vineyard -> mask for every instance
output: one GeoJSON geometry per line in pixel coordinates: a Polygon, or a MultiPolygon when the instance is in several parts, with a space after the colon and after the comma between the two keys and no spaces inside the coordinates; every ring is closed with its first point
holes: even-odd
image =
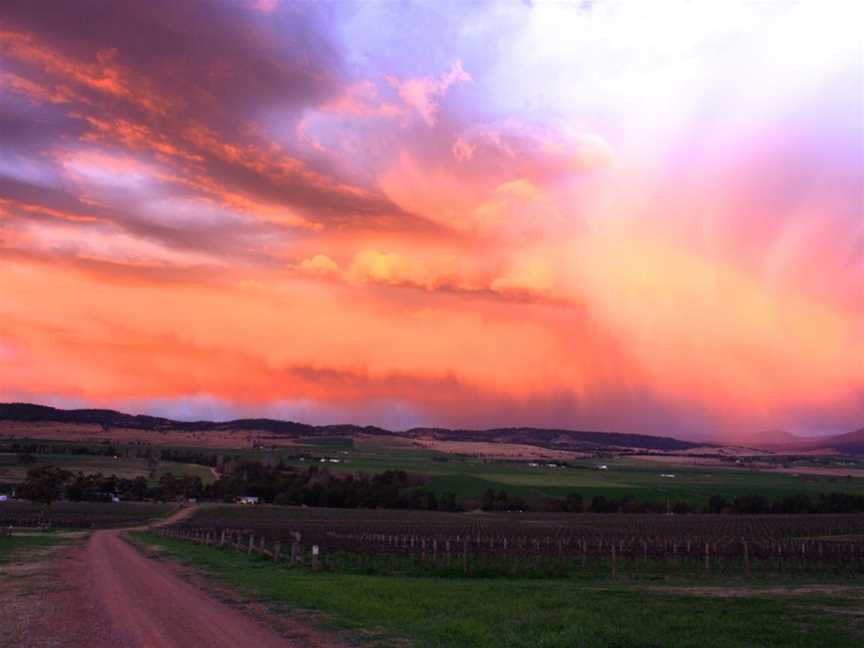
{"type": "Polygon", "coordinates": [[[239,511],[224,507],[203,511],[180,526],[162,531],[165,535],[234,548],[280,560],[311,563],[317,568],[344,571],[430,575],[524,576],[616,576],[628,574],[707,574],[742,575],[781,573],[817,573],[858,574],[864,571],[864,516],[855,514],[778,516],[580,514],[576,515],[430,515],[371,512],[365,520],[363,515],[327,515],[295,509],[288,516],[271,509],[239,511]]]}
{"type": "Polygon", "coordinates": [[[176,505],[132,502],[114,503],[80,502],[58,502],[48,508],[27,502],[16,501],[0,503],[0,527],[20,527],[80,529],[129,526],[137,524],[145,524],[152,519],[166,515],[176,508],[176,505]]]}

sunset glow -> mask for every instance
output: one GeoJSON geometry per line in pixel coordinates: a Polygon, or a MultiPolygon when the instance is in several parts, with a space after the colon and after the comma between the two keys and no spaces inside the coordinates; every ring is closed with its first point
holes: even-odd
{"type": "Polygon", "coordinates": [[[428,2],[71,2],[50,5],[14,0],[0,3],[0,400],[105,407],[184,418],[277,417],[317,423],[486,427],[524,425],[742,439],[772,428],[807,434],[850,431],[864,425],[864,13],[858,2],[428,2]]]}

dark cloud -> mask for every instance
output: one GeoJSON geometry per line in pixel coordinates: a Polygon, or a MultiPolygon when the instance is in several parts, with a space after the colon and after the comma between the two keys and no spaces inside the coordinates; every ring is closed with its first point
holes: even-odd
{"type": "Polygon", "coordinates": [[[7,30],[24,32],[46,42],[69,60],[94,63],[101,59],[118,65],[149,81],[161,93],[198,110],[229,116],[272,102],[295,108],[319,102],[338,90],[340,79],[340,54],[327,37],[327,7],[297,4],[290,12],[264,16],[250,10],[248,3],[156,0],[139,1],[87,0],[71,3],[45,3],[10,0],[0,5],[0,15],[7,30]]]}
{"type": "MultiPolygon", "coordinates": [[[[119,190],[98,192],[97,211],[127,231],[173,246],[216,251],[261,251],[250,239],[277,236],[300,221],[317,226],[345,228],[425,228],[427,223],[400,210],[374,189],[353,186],[337,177],[332,164],[319,156],[301,155],[288,137],[280,146],[264,133],[258,121],[263,115],[276,114],[290,126],[304,110],[336,96],[346,84],[339,48],[327,34],[332,9],[325,5],[291,5],[285,10],[264,15],[247,3],[209,2],[116,2],[92,0],[66,4],[9,1],[0,5],[0,50],[4,55],[5,91],[0,96],[0,131],[11,152],[39,163],[44,174],[63,179],[58,151],[89,148],[151,161],[161,170],[155,190],[163,200],[203,200],[202,223],[153,221],[138,197],[119,190]],[[212,218],[217,210],[235,213],[235,218],[212,218]],[[282,212],[295,215],[282,220],[282,212]]],[[[41,194],[35,186],[0,184],[0,197],[50,203],[52,209],[79,209],[81,200],[90,203],[90,198],[59,195],[75,189],[65,180],[64,191],[41,194]]]]}

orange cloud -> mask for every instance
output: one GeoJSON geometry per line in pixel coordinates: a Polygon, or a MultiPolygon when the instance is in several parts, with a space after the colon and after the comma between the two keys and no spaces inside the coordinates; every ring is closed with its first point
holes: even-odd
{"type": "Polygon", "coordinates": [[[526,179],[520,179],[507,182],[500,185],[495,189],[495,193],[513,197],[528,202],[533,202],[542,199],[542,193],[540,189],[530,181],[526,179]]]}
{"type": "Polygon", "coordinates": [[[830,303],[822,303],[790,290],[767,285],[722,260],[705,257],[647,234],[635,235],[619,231],[590,238],[573,246],[574,271],[594,314],[631,347],[635,356],[652,376],[652,384],[665,393],[720,408],[728,413],[779,409],[790,404],[828,400],[854,389],[864,378],[856,358],[849,354],[858,333],[853,319],[830,303]]]}
{"type": "MultiPolygon", "coordinates": [[[[525,50],[484,52],[464,31],[480,14],[458,21],[443,41],[428,30],[393,28],[372,19],[379,10],[370,4],[351,14],[349,31],[333,28],[346,12],[315,4],[290,9],[274,0],[178,9],[175,2],[110,3],[33,11],[25,1],[2,8],[0,85],[7,105],[3,105],[3,152],[0,154],[0,394],[70,395],[110,405],[114,399],[203,397],[261,404],[308,400],[312,405],[382,401],[381,408],[428,408],[439,420],[614,427],[624,411],[629,430],[660,432],[670,420],[703,427],[771,425],[809,406],[815,413],[838,411],[864,394],[864,376],[855,353],[864,332],[859,133],[852,78],[839,68],[823,79],[756,74],[779,80],[761,97],[757,82],[738,84],[739,69],[690,77],[688,64],[638,76],[620,58],[610,67],[564,65],[569,55],[528,22],[525,50]],[[432,76],[415,66],[434,59],[427,47],[463,52],[478,83],[470,88],[471,102],[452,101],[454,88],[474,81],[460,61],[432,76]],[[734,119],[716,120],[716,98],[735,98],[734,119]],[[359,27],[400,55],[398,61],[358,37],[359,27]],[[181,37],[185,25],[196,22],[195,38],[181,37]]],[[[605,38],[585,45],[605,61],[605,38]]],[[[518,10],[549,20],[553,16],[535,7],[518,10]]],[[[412,3],[397,10],[436,12],[412,3]]]]}
{"type": "Polygon", "coordinates": [[[73,99],[80,100],[83,99],[68,87],[64,86],[58,86],[52,87],[12,73],[0,72],[0,87],[5,87],[26,96],[34,102],[67,103],[73,99]]]}
{"type": "Polygon", "coordinates": [[[325,277],[339,274],[340,270],[339,265],[329,257],[323,254],[317,254],[314,256],[304,260],[298,265],[298,269],[303,273],[315,276],[321,276],[325,277]]]}
{"type": "Polygon", "coordinates": [[[32,375],[8,385],[92,397],[129,397],[144,390],[155,395],[207,392],[224,397],[261,401],[283,397],[340,397],[295,376],[298,367],[315,368],[320,374],[350,372],[374,382],[395,375],[410,377],[419,385],[428,380],[450,380],[498,393],[522,394],[545,381],[566,379],[575,386],[584,381],[584,370],[571,366],[552,366],[546,361],[550,354],[561,353],[567,340],[532,317],[526,318],[523,305],[488,305],[481,310],[445,294],[430,301],[395,303],[369,301],[349,287],[336,291],[263,274],[258,281],[200,285],[135,282],[112,283],[76,271],[58,277],[50,268],[12,262],[0,269],[0,286],[9,299],[0,307],[6,341],[29,354],[32,375]],[[87,358],[87,368],[73,377],[60,370],[87,358]],[[20,299],[34,289],[42,296],[38,302],[20,299]],[[66,326],[59,330],[55,324],[56,313],[63,313],[66,326]],[[132,364],[137,368],[118,379],[117,372],[132,364]],[[110,331],[112,343],[105,346],[104,335],[110,331]],[[531,346],[520,343],[532,338],[531,346]]]}
{"type": "Polygon", "coordinates": [[[17,215],[23,214],[28,215],[47,216],[51,218],[75,222],[93,222],[101,220],[99,217],[85,214],[79,214],[67,212],[45,206],[7,199],[0,197],[0,215],[11,217],[17,215]]]}
{"type": "Polygon", "coordinates": [[[528,296],[552,296],[556,285],[556,273],[550,265],[542,260],[535,259],[519,261],[503,275],[494,279],[490,286],[491,290],[501,293],[528,296]]]}

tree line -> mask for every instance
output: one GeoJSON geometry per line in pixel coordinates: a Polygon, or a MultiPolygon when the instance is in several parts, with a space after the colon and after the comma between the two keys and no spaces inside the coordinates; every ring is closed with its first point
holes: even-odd
{"type": "Polygon", "coordinates": [[[206,489],[200,477],[188,475],[174,475],[170,473],[161,476],[155,485],[142,476],[131,479],[97,473],[74,473],[56,466],[44,465],[29,469],[25,481],[14,490],[16,497],[48,505],[58,500],[110,502],[116,499],[126,501],[175,501],[179,499],[193,499],[204,495],[206,489]]]}
{"type": "Polygon", "coordinates": [[[706,505],[700,507],[684,501],[647,501],[628,496],[618,498],[596,495],[587,501],[578,493],[571,493],[561,498],[526,499],[503,490],[488,489],[478,498],[459,498],[452,492],[437,492],[427,487],[427,478],[400,470],[389,470],[373,474],[336,474],[315,465],[302,469],[282,465],[270,466],[251,461],[241,463],[229,474],[221,475],[215,482],[205,485],[199,476],[165,473],[155,482],[142,477],[131,479],[97,473],[73,473],[57,466],[41,465],[29,469],[25,481],[16,488],[16,497],[49,505],[60,498],[75,501],[171,501],[195,499],[228,502],[251,496],[263,503],[343,508],[373,508],[456,511],[478,506],[484,511],[520,511],[582,513],[696,513],[759,514],[864,513],[864,495],[836,492],[813,495],[798,493],[771,500],[759,494],[742,495],[732,498],[717,494],[710,496],[706,505]]]}
{"type": "Polygon", "coordinates": [[[238,465],[231,473],[222,476],[207,488],[207,496],[216,500],[231,501],[243,496],[255,496],[262,502],[284,505],[297,505],[346,508],[379,508],[457,511],[461,509],[454,493],[438,493],[423,487],[425,479],[401,470],[389,470],[374,474],[333,474],[329,470],[313,465],[303,470],[283,466],[269,467],[257,462],[246,462],[238,465]]]}

